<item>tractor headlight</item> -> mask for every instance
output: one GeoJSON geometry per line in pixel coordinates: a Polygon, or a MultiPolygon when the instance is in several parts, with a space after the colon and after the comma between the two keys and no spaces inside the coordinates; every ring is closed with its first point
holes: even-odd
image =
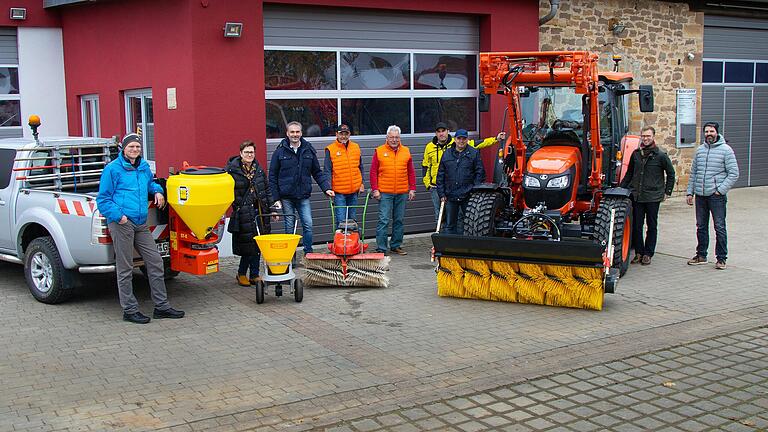
{"type": "Polygon", "coordinates": [[[568,186],[569,182],[569,177],[566,175],[558,177],[552,178],[547,184],[546,189],[564,189],[568,186]]]}
{"type": "Polygon", "coordinates": [[[541,183],[540,182],[537,178],[527,175],[524,178],[524,183],[525,187],[533,188],[537,188],[541,187],[541,183]]]}

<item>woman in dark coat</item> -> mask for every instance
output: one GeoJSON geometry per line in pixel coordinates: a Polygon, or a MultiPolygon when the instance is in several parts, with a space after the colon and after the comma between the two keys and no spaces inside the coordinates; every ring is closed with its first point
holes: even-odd
{"type": "Polygon", "coordinates": [[[235,183],[233,210],[227,230],[232,234],[232,249],[234,254],[241,256],[237,278],[238,283],[242,286],[249,286],[260,281],[259,270],[260,251],[254,238],[257,234],[256,222],[261,234],[270,234],[269,218],[259,217],[259,214],[266,214],[270,212],[269,200],[271,196],[266,174],[255,158],[255,144],[251,141],[244,141],[240,146],[240,154],[229,159],[226,170],[233,178],[235,183]],[[250,267],[250,279],[246,274],[250,267]]]}

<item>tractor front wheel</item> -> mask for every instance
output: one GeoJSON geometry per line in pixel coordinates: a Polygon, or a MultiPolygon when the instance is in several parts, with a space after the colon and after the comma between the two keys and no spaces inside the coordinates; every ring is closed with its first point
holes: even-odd
{"type": "Polygon", "coordinates": [[[612,263],[612,267],[619,269],[620,276],[624,276],[628,269],[630,260],[632,221],[632,206],[629,198],[617,197],[605,197],[601,202],[598,210],[596,219],[595,232],[597,240],[604,243],[606,248],[608,247],[607,241],[608,241],[611,216],[611,209],[615,210],[615,216],[613,230],[613,239],[614,251],[612,263]]]}
{"type": "Polygon", "coordinates": [[[494,236],[495,234],[497,216],[504,206],[504,198],[501,193],[493,191],[477,191],[472,193],[468,201],[467,208],[464,218],[464,235],[473,236],[494,236]]]}

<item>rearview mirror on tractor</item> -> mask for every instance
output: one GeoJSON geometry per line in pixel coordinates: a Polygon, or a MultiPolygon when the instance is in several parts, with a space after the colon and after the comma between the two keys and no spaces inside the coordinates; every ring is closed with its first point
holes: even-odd
{"type": "Polygon", "coordinates": [[[653,85],[639,85],[639,108],[641,112],[654,112],[654,102],[653,85]]]}
{"type": "Polygon", "coordinates": [[[478,97],[478,112],[488,112],[490,107],[490,95],[485,92],[483,87],[481,87],[478,97]]]}

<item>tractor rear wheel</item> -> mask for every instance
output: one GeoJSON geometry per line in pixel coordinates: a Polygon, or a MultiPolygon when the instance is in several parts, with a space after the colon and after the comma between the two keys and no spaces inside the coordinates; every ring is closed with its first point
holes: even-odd
{"type": "Polygon", "coordinates": [[[609,235],[610,222],[611,218],[611,210],[615,208],[615,217],[613,231],[613,238],[614,252],[613,256],[612,267],[619,269],[620,276],[624,276],[629,266],[630,258],[632,223],[632,206],[629,198],[617,197],[605,197],[601,202],[598,209],[595,225],[595,232],[597,240],[601,242],[605,242],[606,248],[609,235]]]}
{"type": "Polygon", "coordinates": [[[472,193],[468,201],[466,212],[464,218],[464,235],[473,236],[494,236],[495,234],[497,216],[504,206],[504,199],[501,193],[493,191],[477,191],[472,193]]]}

